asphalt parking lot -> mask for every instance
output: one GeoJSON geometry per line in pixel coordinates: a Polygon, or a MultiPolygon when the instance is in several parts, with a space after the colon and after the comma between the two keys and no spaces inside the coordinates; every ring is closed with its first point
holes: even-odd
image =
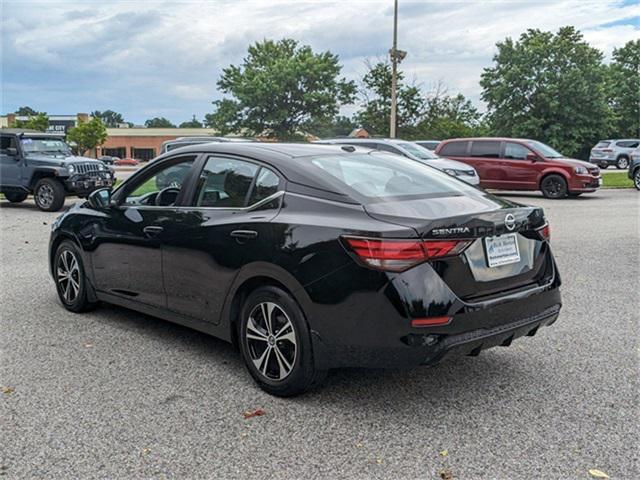
{"type": "Polygon", "coordinates": [[[0,398],[0,474],[10,478],[391,478],[518,479],[589,479],[588,469],[600,469],[614,479],[640,478],[638,454],[639,410],[638,330],[639,320],[640,194],[634,190],[604,190],[577,199],[554,201],[535,195],[508,196],[522,203],[544,206],[552,226],[552,243],[562,276],[564,307],[558,322],[532,338],[519,339],[510,347],[485,351],[478,357],[449,359],[437,367],[408,370],[341,370],[332,372],[321,390],[295,399],[272,398],[255,387],[232,346],[197,332],[121,308],[104,306],[89,314],[73,315],[59,305],[46,265],[49,230],[56,214],[39,212],[31,201],[16,206],[0,200],[1,241],[0,398]],[[244,420],[243,412],[261,407],[267,414],[244,420]]]}

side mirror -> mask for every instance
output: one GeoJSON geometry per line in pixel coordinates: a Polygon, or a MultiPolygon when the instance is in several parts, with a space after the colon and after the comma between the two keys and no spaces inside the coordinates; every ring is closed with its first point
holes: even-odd
{"type": "Polygon", "coordinates": [[[528,153],[526,157],[526,160],[530,161],[535,162],[539,160],[539,158],[536,154],[532,153],[528,153]]]}
{"type": "Polygon", "coordinates": [[[111,203],[111,190],[108,188],[103,188],[93,191],[88,197],[88,204],[95,209],[103,209],[109,207],[111,203]]]}
{"type": "Polygon", "coordinates": [[[5,150],[6,154],[6,155],[16,157],[18,154],[17,148],[13,147],[10,147],[5,150]]]}

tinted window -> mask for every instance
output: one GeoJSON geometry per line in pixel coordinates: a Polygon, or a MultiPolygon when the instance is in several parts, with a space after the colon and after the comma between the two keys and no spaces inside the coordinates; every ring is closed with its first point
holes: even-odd
{"type": "Polygon", "coordinates": [[[473,141],[472,143],[470,155],[471,157],[494,158],[499,158],[500,154],[500,141],[473,141]]]}
{"type": "Polygon", "coordinates": [[[443,156],[466,156],[468,141],[462,141],[460,142],[451,142],[444,145],[440,151],[439,154],[443,156]]]}
{"type": "Polygon", "coordinates": [[[16,146],[15,137],[11,136],[3,136],[1,137],[0,138],[1,142],[0,146],[0,150],[2,153],[6,153],[6,149],[11,148],[16,148],[16,146]]]}
{"type": "Polygon", "coordinates": [[[615,144],[619,147],[626,148],[634,148],[638,146],[638,142],[636,141],[622,141],[615,144]]]}
{"type": "Polygon", "coordinates": [[[169,162],[162,168],[154,173],[139,179],[130,185],[126,185],[127,193],[124,203],[128,205],[148,205],[165,206],[172,205],[175,201],[182,188],[183,183],[187,176],[193,163],[193,156],[181,161],[173,162],[169,162]],[[169,190],[163,194],[160,202],[156,202],[158,193],[169,188],[169,190]]]}
{"type": "Polygon", "coordinates": [[[198,182],[195,205],[202,207],[213,207],[236,208],[245,207],[249,190],[258,168],[255,164],[238,160],[223,158],[213,157],[208,159],[203,169],[198,182]]]}
{"type": "Polygon", "coordinates": [[[252,205],[270,196],[277,192],[279,183],[279,179],[277,175],[267,168],[261,168],[251,193],[248,205],[252,205]]]}
{"type": "Polygon", "coordinates": [[[505,146],[505,151],[504,158],[509,159],[526,159],[528,154],[532,152],[525,147],[519,144],[507,142],[505,146]]]}
{"type": "Polygon", "coordinates": [[[607,141],[601,141],[593,148],[605,148],[609,146],[611,142],[607,141]]]}
{"type": "Polygon", "coordinates": [[[311,163],[333,179],[338,185],[347,186],[360,195],[374,201],[380,201],[386,198],[425,197],[435,195],[457,193],[472,189],[464,184],[437,170],[410,159],[402,157],[393,157],[382,154],[373,153],[343,156],[325,156],[312,158],[311,163]]]}

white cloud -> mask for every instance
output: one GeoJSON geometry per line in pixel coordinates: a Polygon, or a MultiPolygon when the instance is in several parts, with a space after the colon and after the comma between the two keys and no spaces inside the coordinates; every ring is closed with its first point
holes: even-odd
{"type": "MultiPolygon", "coordinates": [[[[355,79],[364,71],[364,59],[385,55],[391,44],[392,0],[336,2],[316,1],[226,1],[207,2],[185,1],[92,2],[66,1],[41,2],[5,0],[2,5],[2,55],[4,108],[10,110],[26,103],[50,113],[112,108],[121,111],[133,122],[143,122],[149,112],[163,112],[176,122],[188,119],[194,112],[200,117],[211,109],[211,101],[219,97],[215,83],[222,69],[230,63],[241,62],[250,43],[266,38],[292,37],[319,50],[329,50],[340,55],[346,76],[355,79]]],[[[613,48],[639,36],[640,3],[611,0],[585,1],[440,2],[400,0],[399,47],[410,52],[402,66],[408,79],[414,78],[426,88],[440,80],[447,84],[450,92],[461,92],[478,102],[480,90],[478,83],[483,68],[491,64],[496,42],[508,36],[516,38],[528,28],[555,30],[564,25],[574,25],[584,33],[586,40],[609,56],[613,48]]]]}

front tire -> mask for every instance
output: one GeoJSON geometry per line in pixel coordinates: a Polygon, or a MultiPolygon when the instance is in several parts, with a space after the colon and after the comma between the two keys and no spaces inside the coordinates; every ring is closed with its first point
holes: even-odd
{"type": "Polygon", "coordinates": [[[27,198],[28,194],[29,193],[23,192],[8,192],[4,194],[6,199],[10,202],[13,203],[19,203],[23,201],[27,198]]]}
{"type": "Polygon", "coordinates": [[[637,190],[640,190],[640,168],[637,168],[634,173],[633,178],[634,184],[637,190]]]}
{"type": "Polygon", "coordinates": [[[61,302],[67,310],[78,313],[93,309],[97,304],[89,300],[87,292],[87,283],[85,271],[80,252],[76,245],[69,240],[65,240],[60,245],[56,251],[53,268],[55,282],[58,295],[61,302]]]}
{"type": "Polygon", "coordinates": [[[566,180],[561,175],[555,174],[550,174],[543,178],[540,185],[540,188],[544,196],[545,197],[551,199],[558,199],[566,197],[568,189],[566,180]]]}
{"type": "Polygon", "coordinates": [[[272,395],[286,397],[298,395],[311,389],[323,379],[326,372],[315,368],[310,333],[303,312],[292,297],[280,288],[270,286],[258,288],[249,295],[243,305],[239,325],[239,342],[242,355],[249,372],[260,388],[272,395]]]}
{"type": "Polygon", "coordinates": [[[627,169],[629,166],[629,161],[628,157],[624,156],[622,156],[617,159],[616,163],[616,167],[619,169],[627,169]]]}
{"type": "Polygon", "coordinates": [[[64,204],[65,198],[65,193],[64,186],[57,180],[50,178],[43,178],[37,182],[34,191],[34,199],[37,206],[40,210],[52,212],[60,210],[64,204]]]}

